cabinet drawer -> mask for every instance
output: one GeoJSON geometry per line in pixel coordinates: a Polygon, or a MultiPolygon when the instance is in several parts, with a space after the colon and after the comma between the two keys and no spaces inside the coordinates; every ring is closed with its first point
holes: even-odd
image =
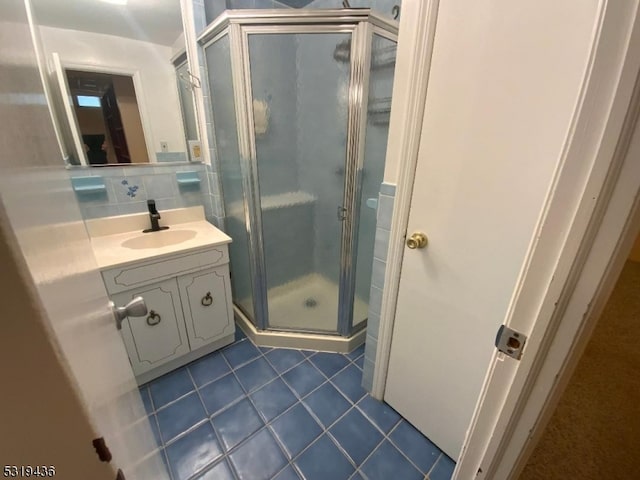
{"type": "Polygon", "coordinates": [[[228,263],[228,251],[226,245],[220,245],[210,249],[147,261],[103,271],[102,274],[107,291],[112,294],[128,290],[141,285],[153,283],[183,274],[228,263]]]}
{"type": "Polygon", "coordinates": [[[145,300],[150,314],[144,317],[128,317],[123,323],[121,332],[130,358],[133,370],[136,375],[146,372],[180,356],[189,352],[190,348],[185,328],[184,318],[181,306],[177,282],[174,278],[167,281],[161,282],[111,296],[116,305],[124,305],[134,297],[140,294],[145,300]]]}
{"type": "Polygon", "coordinates": [[[228,265],[214,268],[179,277],[178,282],[186,323],[186,327],[192,349],[198,348],[234,332],[235,326],[233,320],[233,315],[230,286],[228,281],[229,275],[228,265]]]}

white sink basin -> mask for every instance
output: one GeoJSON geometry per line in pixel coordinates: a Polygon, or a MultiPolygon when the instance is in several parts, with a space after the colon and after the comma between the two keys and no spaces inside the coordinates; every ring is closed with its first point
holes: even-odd
{"type": "Polygon", "coordinates": [[[162,223],[171,227],[167,230],[156,232],[143,233],[144,229],[149,228],[149,215],[145,212],[137,214],[125,215],[87,220],[86,225],[89,232],[94,253],[98,266],[103,270],[139,261],[187,252],[208,247],[231,243],[231,238],[206,221],[203,205],[162,211],[162,223]]]}
{"type": "Polygon", "coordinates": [[[197,232],[193,230],[176,230],[170,229],[156,232],[142,233],[138,236],[125,240],[121,245],[125,248],[140,250],[138,249],[151,249],[164,247],[172,245],[176,245],[194,238],[197,234],[197,232]]]}

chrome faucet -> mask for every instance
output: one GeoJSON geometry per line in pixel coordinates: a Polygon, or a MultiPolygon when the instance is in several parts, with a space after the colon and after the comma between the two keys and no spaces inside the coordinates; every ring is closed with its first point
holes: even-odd
{"type": "Polygon", "coordinates": [[[165,230],[169,228],[168,226],[159,226],[159,220],[161,216],[157,210],[155,200],[149,199],[147,202],[151,224],[151,228],[143,230],[143,233],[156,232],[161,230],[165,230]]]}

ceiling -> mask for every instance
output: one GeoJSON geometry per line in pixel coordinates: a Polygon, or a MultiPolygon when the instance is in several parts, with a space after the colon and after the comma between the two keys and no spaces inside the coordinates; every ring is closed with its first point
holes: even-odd
{"type": "Polygon", "coordinates": [[[128,0],[126,5],[118,5],[100,0],[32,0],[37,24],[60,28],[93,32],[130,38],[170,46],[174,43],[182,31],[182,25],[180,7],[180,0],[128,0]]]}

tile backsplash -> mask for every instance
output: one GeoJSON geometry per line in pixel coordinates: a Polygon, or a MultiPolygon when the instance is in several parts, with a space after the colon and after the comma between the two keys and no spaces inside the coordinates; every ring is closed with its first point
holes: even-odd
{"type": "Polygon", "coordinates": [[[106,187],[103,191],[89,192],[75,191],[84,218],[89,219],[143,212],[147,210],[146,200],[155,199],[159,211],[170,209],[200,205],[204,205],[207,218],[213,224],[220,225],[222,215],[218,206],[220,200],[217,185],[212,193],[211,187],[212,181],[217,181],[215,174],[205,164],[166,165],[156,164],[143,166],[76,168],[69,169],[70,178],[98,176],[102,178],[106,187]],[[199,177],[201,181],[184,185],[178,184],[176,172],[191,172],[199,177]]]}

